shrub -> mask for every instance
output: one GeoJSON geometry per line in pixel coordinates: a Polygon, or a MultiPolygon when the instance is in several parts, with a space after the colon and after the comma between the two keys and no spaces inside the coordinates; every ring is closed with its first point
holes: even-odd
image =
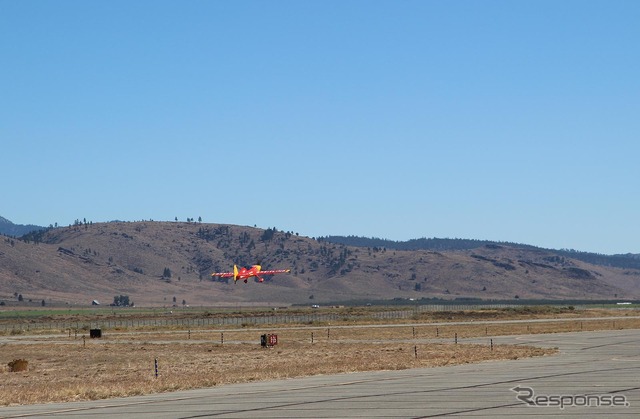
{"type": "Polygon", "coordinates": [[[16,359],[8,363],[9,368],[11,373],[12,372],[16,372],[27,371],[28,369],[28,361],[24,359],[16,359]]]}

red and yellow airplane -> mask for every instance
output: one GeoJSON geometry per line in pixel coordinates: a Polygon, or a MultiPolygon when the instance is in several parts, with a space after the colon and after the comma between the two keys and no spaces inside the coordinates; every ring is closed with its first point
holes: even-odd
{"type": "Polygon", "coordinates": [[[211,276],[214,277],[229,278],[233,277],[235,284],[239,279],[247,283],[249,278],[254,277],[258,278],[258,282],[264,282],[264,278],[259,275],[271,275],[285,273],[289,273],[291,269],[271,270],[267,270],[265,271],[261,270],[261,265],[257,264],[259,265],[254,265],[249,268],[241,267],[239,270],[236,264],[234,267],[233,272],[224,272],[212,273],[211,276]]]}

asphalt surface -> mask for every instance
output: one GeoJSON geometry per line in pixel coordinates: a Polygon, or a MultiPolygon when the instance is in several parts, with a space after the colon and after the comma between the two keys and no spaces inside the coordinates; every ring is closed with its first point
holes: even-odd
{"type": "MultiPolygon", "coordinates": [[[[511,343],[560,348],[560,355],[505,361],[497,361],[456,366],[407,370],[358,373],[223,386],[204,389],[98,401],[21,406],[0,408],[0,418],[27,417],[108,418],[112,417],[159,418],[421,418],[451,416],[490,417],[547,417],[570,416],[583,418],[608,417],[640,417],[640,330],[614,330],[610,331],[513,336],[493,338],[494,344],[511,343]]],[[[461,339],[459,343],[470,342],[489,343],[486,339],[461,339]]]]}

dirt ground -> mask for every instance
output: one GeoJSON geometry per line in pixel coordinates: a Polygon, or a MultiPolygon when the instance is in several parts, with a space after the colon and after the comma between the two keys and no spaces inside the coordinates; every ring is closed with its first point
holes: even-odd
{"type": "Polygon", "coordinates": [[[101,399],[206,387],[224,384],[373,370],[391,370],[450,365],[536,356],[552,356],[556,350],[521,346],[490,345],[491,337],[501,335],[632,328],[640,328],[640,319],[578,320],[567,318],[530,323],[480,323],[476,324],[444,325],[421,323],[385,325],[381,324],[272,326],[268,329],[253,328],[224,330],[203,328],[191,330],[105,330],[100,339],[90,339],[87,334],[77,334],[67,330],[35,335],[0,335],[0,405],[26,404],[101,399]],[[260,335],[278,334],[278,344],[271,348],[260,347],[260,335]],[[8,364],[19,359],[27,360],[28,364],[26,371],[12,372],[8,364]],[[455,343],[466,337],[488,337],[484,345],[455,343]]]}

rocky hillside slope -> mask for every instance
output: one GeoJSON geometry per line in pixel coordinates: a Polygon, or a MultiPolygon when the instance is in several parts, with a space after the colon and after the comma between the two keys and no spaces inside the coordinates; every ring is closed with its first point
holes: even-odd
{"type": "Polygon", "coordinates": [[[86,305],[95,299],[104,304],[112,303],[115,295],[127,295],[137,305],[169,306],[173,304],[206,305],[316,303],[353,299],[442,298],[477,297],[487,299],[546,298],[632,299],[640,297],[640,270],[597,266],[555,254],[550,251],[491,245],[460,251],[404,251],[373,247],[353,247],[317,240],[282,231],[230,225],[150,221],[81,224],[33,234],[22,240],[0,237],[0,301],[14,301],[19,294],[26,300],[86,305]],[[264,269],[291,268],[291,273],[267,278],[264,283],[237,283],[210,279],[210,272],[231,270],[234,263],[246,266],[260,262],[264,269]]]}

